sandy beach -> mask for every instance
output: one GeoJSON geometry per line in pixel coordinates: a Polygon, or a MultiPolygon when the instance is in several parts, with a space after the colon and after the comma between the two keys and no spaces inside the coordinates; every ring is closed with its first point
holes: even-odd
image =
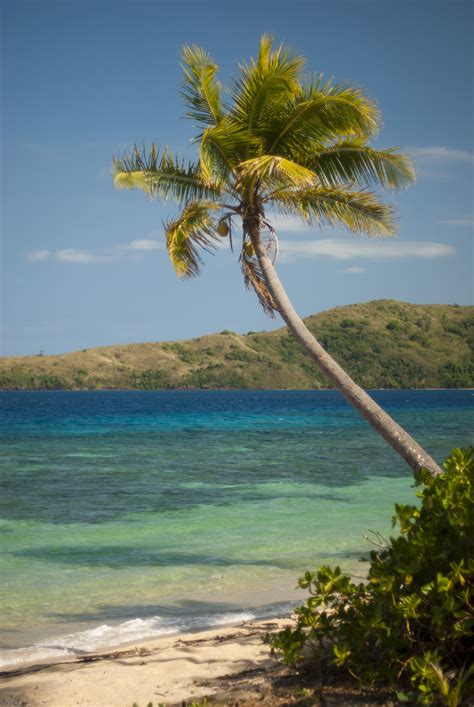
{"type": "Polygon", "coordinates": [[[190,702],[212,696],[219,700],[219,695],[232,694],[232,700],[257,698],[269,675],[279,667],[278,661],[270,654],[270,648],[263,643],[262,638],[267,631],[274,631],[292,623],[289,617],[199,632],[175,635],[138,643],[113,651],[89,655],[58,663],[42,663],[1,672],[0,703],[1,707],[71,707],[78,706],[131,707],[135,703],[142,707],[153,701],[154,705],[190,702]],[[242,694],[242,682],[246,684],[242,694]]]}

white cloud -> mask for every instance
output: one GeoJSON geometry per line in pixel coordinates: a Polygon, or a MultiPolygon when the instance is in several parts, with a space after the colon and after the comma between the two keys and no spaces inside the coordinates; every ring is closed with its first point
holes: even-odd
{"type": "Polygon", "coordinates": [[[314,230],[314,226],[309,225],[299,218],[290,216],[274,215],[269,215],[268,219],[277,232],[296,233],[302,233],[314,230]]]}
{"type": "Polygon", "coordinates": [[[408,148],[407,152],[416,159],[428,160],[450,160],[468,162],[474,162],[474,153],[468,150],[449,148],[445,146],[432,146],[430,147],[416,147],[408,148]]]}
{"type": "Polygon", "coordinates": [[[84,264],[93,263],[101,263],[112,262],[115,256],[107,255],[99,255],[88,251],[71,248],[56,251],[54,255],[57,261],[63,262],[84,264]]]}
{"type": "Polygon", "coordinates": [[[50,254],[50,250],[43,249],[39,250],[30,251],[26,253],[26,257],[32,262],[36,262],[43,261],[49,258],[50,254]]]}
{"type": "Polygon", "coordinates": [[[26,253],[26,257],[32,262],[38,262],[46,259],[52,257],[57,261],[64,263],[87,264],[103,264],[114,263],[122,260],[126,260],[132,262],[138,262],[142,260],[144,253],[161,250],[165,247],[162,242],[151,238],[145,238],[143,239],[136,239],[126,244],[120,244],[96,251],[72,248],[59,249],[55,251],[43,250],[37,250],[26,253]]]}
{"type": "Polygon", "coordinates": [[[440,224],[447,225],[470,225],[470,226],[474,225],[474,218],[468,218],[464,219],[459,219],[443,220],[439,222],[440,224]]]}
{"type": "Polygon", "coordinates": [[[474,153],[468,150],[451,148],[444,146],[428,146],[426,147],[415,147],[407,148],[407,152],[409,153],[416,163],[416,170],[418,177],[452,178],[453,174],[449,174],[448,164],[455,162],[469,164],[474,162],[474,153]]]}
{"type": "Polygon", "coordinates": [[[317,240],[308,242],[304,241],[290,241],[280,240],[281,262],[292,262],[299,258],[306,257],[316,258],[321,257],[327,257],[339,260],[364,259],[375,260],[388,260],[408,258],[416,258],[429,259],[448,256],[455,252],[454,247],[442,243],[390,240],[373,240],[339,239],[335,238],[317,240]]]}
{"type": "Polygon", "coordinates": [[[355,266],[344,269],[344,273],[356,274],[360,274],[368,272],[367,271],[367,269],[362,267],[356,266],[355,266]]]}
{"type": "Polygon", "coordinates": [[[124,247],[128,250],[139,251],[152,251],[159,250],[163,249],[163,244],[157,240],[147,239],[138,239],[133,241],[132,241],[124,247]]]}

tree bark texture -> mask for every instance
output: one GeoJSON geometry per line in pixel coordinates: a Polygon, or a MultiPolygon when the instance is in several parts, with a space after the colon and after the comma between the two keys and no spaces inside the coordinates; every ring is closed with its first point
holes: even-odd
{"type": "Polygon", "coordinates": [[[247,231],[254,247],[265,281],[283,319],[294,336],[326,376],[341,393],[408,464],[416,475],[422,468],[426,468],[435,477],[443,471],[427,452],[397,423],[359,386],[350,377],[319,343],[303,322],[291,303],[272,263],[260,241],[260,227],[255,221],[247,225],[247,231]]]}

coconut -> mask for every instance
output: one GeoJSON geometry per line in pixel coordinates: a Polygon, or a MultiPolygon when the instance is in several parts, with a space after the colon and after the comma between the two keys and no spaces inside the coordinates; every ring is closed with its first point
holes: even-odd
{"type": "Polygon", "coordinates": [[[255,255],[255,250],[253,244],[250,242],[246,242],[244,245],[244,249],[247,256],[251,257],[255,255]]]}
{"type": "Polygon", "coordinates": [[[229,232],[229,228],[227,224],[223,221],[222,221],[218,224],[217,228],[217,232],[220,236],[225,237],[227,236],[229,232]]]}

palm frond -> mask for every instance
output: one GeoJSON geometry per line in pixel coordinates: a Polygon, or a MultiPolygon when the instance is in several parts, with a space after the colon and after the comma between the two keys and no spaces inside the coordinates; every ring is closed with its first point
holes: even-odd
{"type": "Polygon", "coordinates": [[[260,41],[259,52],[257,62],[258,67],[262,72],[268,68],[271,58],[271,52],[273,44],[275,40],[274,34],[265,33],[261,36],[260,41]]]}
{"type": "Polygon", "coordinates": [[[241,66],[241,77],[234,82],[232,96],[234,101],[229,114],[243,126],[252,129],[258,129],[261,115],[269,112],[271,106],[276,107],[281,102],[285,102],[287,98],[302,89],[299,80],[304,63],[304,58],[292,54],[281,46],[272,52],[273,37],[264,34],[261,39],[259,56],[256,61],[252,59],[249,65],[241,66]]]}
{"type": "Polygon", "coordinates": [[[376,150],[366,145],[365,140],[358,138],[353,138],[336,143],[311,157],[308,163],[316,172],[322,184],[331,185],[350,183],[367,185],[374,184],[393,189],[399,189],[409,185],[415,180],[416,176],[413,166],[409,157],[397,151],[397,147],[384,150],[376,150]]]}
{"type": "Polygon", "coordinates": [[[274,313],[278,308],[269,291],[262,273],[257,259],[253,256],[249,256],[246,252],[244,244],[240,259],[242,272],[244,277],[245,288],[254,290],[265,313],[272,318],[274,318],[274,313]]]}
{"type": "Polygon", "coordinates": [[[198,249],[199,247],[209,251],[214,248],[218,237],[215,230],[217,225],[210,212],[221,208],[216,203],[199,201],[189,203],[184,209],[178,218],[165,224],[168,254],[178,277],[195,277],[199,272],[202,261],[198,249]]]}
{"type": "Polygon", "coordinates": [[[270,198],[272,202],[283,214],[297,215],[312,223],[322,226],[344,226],[354,233],[362,233],[371,237],[382,235],[395,235],[394,211],[390,206],[380,202],[374,193],[366,191],[354,191],[349,188],[340,187],[335,188],[319,186],[315,187],[275,191],[270,198]]]}
{"type": "Polygon", "coordinates": [[[113,157],[113,175],[115,187],[119,189],[125,188],[130,189],[138,188],[145,192],[150,198],[158,198],[167,199],[170,195],[179,203],[187,202],[191,199],[218,199],[223,191],[220,183],[204,178],[199,164],[181,162],[165,148],[161,153],[153,143],[148,153],[144,147],[141,151],[136,146],[130,153],[126,153],[121,157],[113,157]]]}
{"type": "Polygon", "coordinates": [[[246,184],[250,181],[254,182],[257,180],[268,188],[291,186],[307,187],[316,183],[317,178],[314,172],[302,165],[282,157],[271,155],[263,155],[263,156],[250,159],[243,162],[239,165],[239,183],[246,184]]]}
{"type": "Polygon", "coordinates": [[[223,113],[221,102],[221,84],[216,78],[218,67],[210,55],[200,47],[195,45],[184,45],[182,49],[183,64],[181,66],[184,76],[182,95],[189,110],[186,115],[204,125],[210,125],[217,124],[221,118],[223,113]]]}
{"type": "Polygon", "coordinates": [[[234,172],[238,164],[247,159],[249,154],[259,154],[261,141],[246,129],[239,126],[229,118],[224,117],[217,126],[209,127],[204,131],[200,141],[200,164],[203,175],[209,182],[228,179],[234,172]]]}
{"type": "Polygon", "coordinates": [[[344,84],[334,84],[330,81],[324,81],[323,75],[319,75],[313,79],[307,87],[280,107],[273,117],[272,134],[268,133],[269,144],[268,150],[277,154],[296,155],[305,155],[317,145],[324,147],[329,140],[334,141],[333,137],[355,135],[367,138],[376,134],[380,125],[380,113],[375,103],[365,95],[361,89],[344,84]]]}

